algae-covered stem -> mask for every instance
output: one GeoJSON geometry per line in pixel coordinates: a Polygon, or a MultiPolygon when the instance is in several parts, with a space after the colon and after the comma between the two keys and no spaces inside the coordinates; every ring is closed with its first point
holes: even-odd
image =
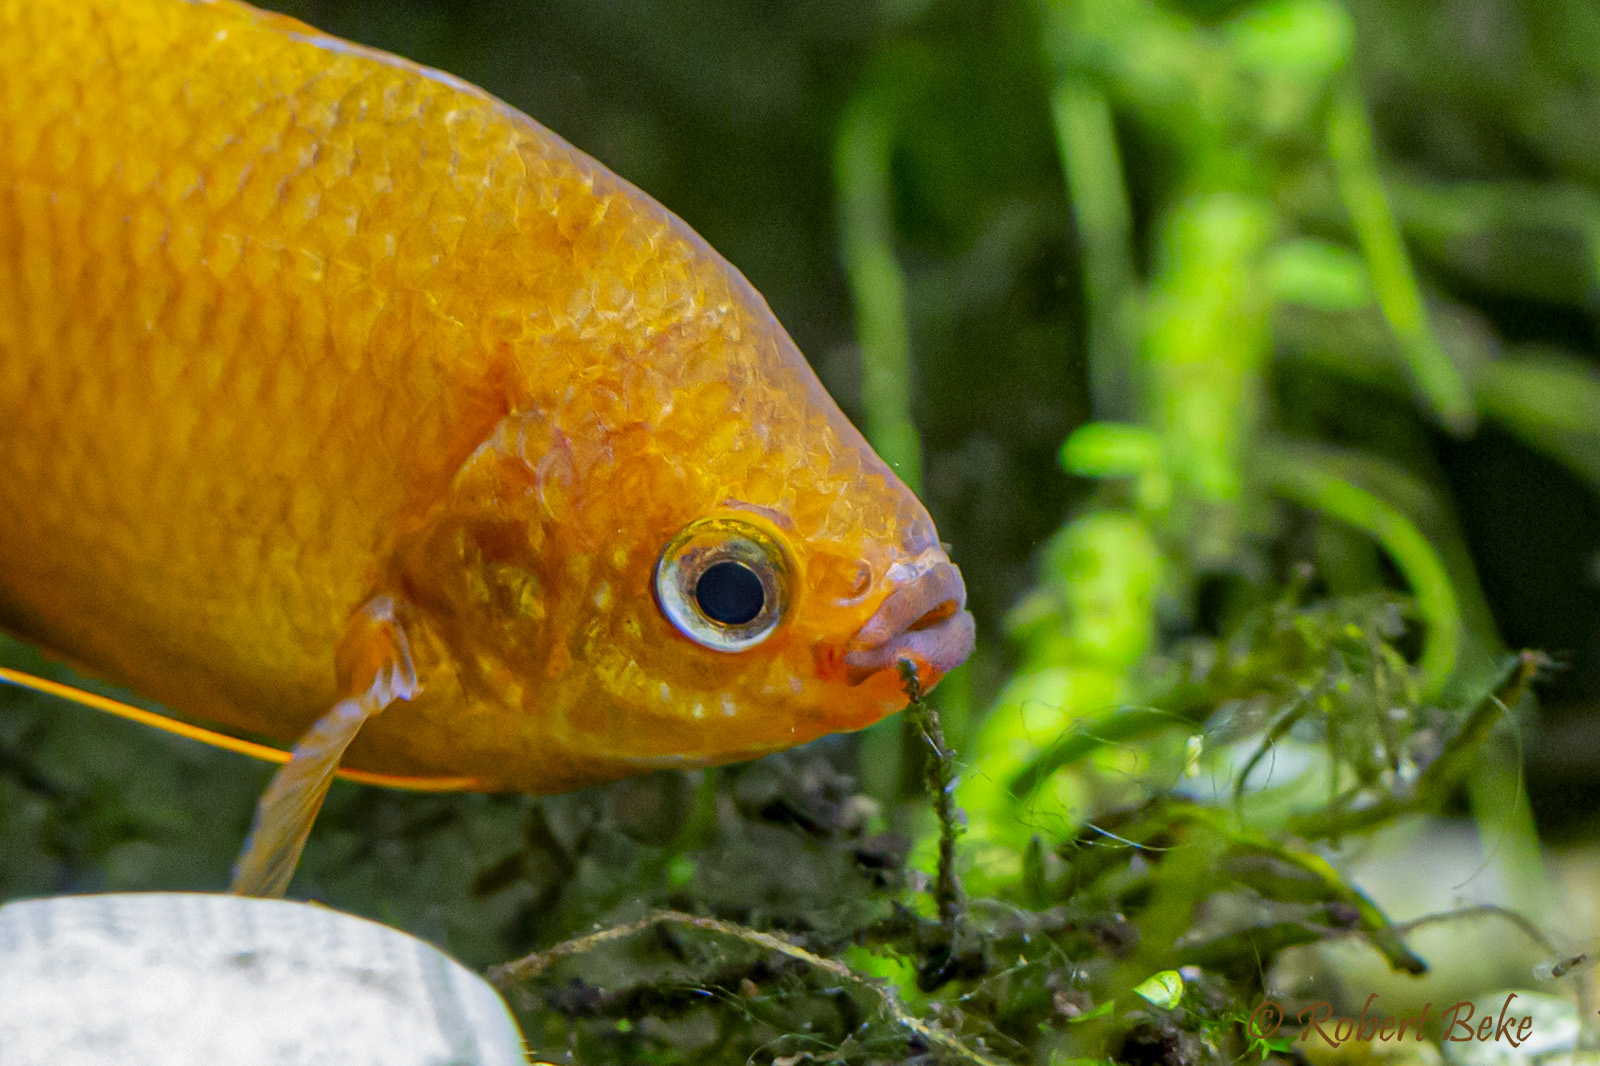
{"type": "Polygon", "coordinates": [[[729,937],[780,954],[848,982],[873,994],[894,1021],[924,1040],[978,1066],[1004,1066],[1003,1062],[970,1047],[948,1032],[930,1025],[908,1012],[893,989],[857,973],[844,964],[812,952],[780,936],[712,918],[668,910],[656,912],[636,921],[567,940],[487,971],[487,980],[510,993],[518,983],[536,978],[555,961],[570,956],[583,955],[607,943],[636,935],[663,923],[674,923],[729,937]]]}
{"type": "Polygon", "coordinates": [[[958,814],[953,799],[956,782],[951,754],[946,746],[938,712],[925,700],[914,662],[902,659],[898,665],[909,701],[908,715],[929,746],[929,756],[925,764],[926,781],[939,825],[939,849],[933,894],[946,943],[953,948],[959,930],[962,896],[959,880],[955,870],[955,843],[958,827],[958,814]]]}

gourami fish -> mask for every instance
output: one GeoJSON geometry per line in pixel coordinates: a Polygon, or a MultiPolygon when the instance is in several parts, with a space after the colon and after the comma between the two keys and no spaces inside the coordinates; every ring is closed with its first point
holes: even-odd
{"type": "Polygon", "coordinates": [[[235,733],[166,721],[167,728],[281,761],[234,879],[237,892],[282,893],[334,774],[405,787],[554,793],[650,770],[739,760],[872,723],[906,703],[897,664],[909,660],[925,689],[969,654],[974,633],[962,583],[924,508],[848,423],[750,283],[667,210],[518,111],[458,79],[231,0],[0,0],[0,626],[61,659],[235,733]],[[239,738],[242,731],[294,743],[292,755],[239,738]]]}

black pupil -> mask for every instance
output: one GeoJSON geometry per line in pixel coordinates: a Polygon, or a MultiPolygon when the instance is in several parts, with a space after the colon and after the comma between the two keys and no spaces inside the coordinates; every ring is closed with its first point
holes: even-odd
{"type": "Polygon", "coordinates": [[[695,594],[698,605],[707,618],[720,624],[733,626],[746,624],[758,616],[764,606],[765,592],[759,577],[747,567],[737,562],[725,561],[713,564],[702,573],[696,584],[695,594]]]}

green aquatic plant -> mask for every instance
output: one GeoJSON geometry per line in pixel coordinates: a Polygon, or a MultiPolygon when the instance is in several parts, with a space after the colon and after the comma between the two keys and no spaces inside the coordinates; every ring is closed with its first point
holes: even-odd
{"type": "MultiPolygon", "coordinates": [[[[1398,211],[1353,66],[1356,34],[1348,9],[1332,0],[1290,0],[1234,5],[1221,17],[1198,18],[1143,0],[1096,3],[1050,0],[1039,4],[1053,124],[1082,263],[1089,391],[1097,419],[1077,428],[1061,449],[1066,471],[1104,483],[1095,500],[1068,520],[1042,556],[1040,585],[1010,616],[1022,659],[962,753],[968,885],[976,894],[1036,899],[1052,842],[1076,838],[1074,891],[1087,891],[1101,869],[1090,855],[1111,840],[1133,848],[1173,826],[1164,795],[1193,793],[1185,778],[1225,782],[1206,800],[1185,800],[1186,820],[1227,811],[1261,833],[1258,848],[1364,833],[1417,810],[1439,810],[1462,785],[1483,793],[1504,763],[1476,759],[1529,681],[1536,660],[1524,656],[1495,694],[1479,698],[1504,657],[1457,527],[1435,489],[1375,454],[1311,436],[1278,376],[1293,377],[1306,314],[1379,323],[1363,361],[1333,370],[1415,392],[1421,418],[1463,435],[1487,417],[1591,476],[1595,416],[1580,409],[1594,378],[1584,367],[1476,359],[1439,326],[1402,229],[1419,196],[1402,184],[1398,211]],[[1141,256],[1120,131],[1130,126],[1161,145],[1168,173],[1147,211],[1154,251],[1141,256]],[[1316,538],[1291,574],[1274,555],[1286,532],[1310,522],[1316,538]],[[1301,771],[1258,784],[1263,766],[1285,753],[1321,750],[1301,771]],[[1159,635],[1197,625],[1220,627],[1218,640],[1184,642],[1159,635]],[[1542,387],[1571,393],[1544,413],[1529,392],[1542,387]],[[1161,812],[1148,823],[1121,813],[1131,809],[1161,812]]],[[[1367,903],[1310,851],[1290,853],[1346,906],[1399,970],[1422,969],[1367,903]]],[[[1526,817],[1486,824],[1526,859],[1534,855],[1526,817]]],[[[1326,935],[1300,926],[1257,957],[1326,935]]],[[[889,168],[882,114],[873,128],[880,172],[889,168]]],[[[881,255],[887,244],[880,212],[870,233],[881,255]]],[[[845,213],[846,248],[866,235],[845,213]]],[[[857,306],[867,322],[873,302],[857,285],[857,306]]],[[[864,337],[866,372],[881,351],[864,337]]],[[[1436,228],[1461,223],[1435,210],[1436,228]]],[[[863,95],[849,122],[874,105],[863,95]]]]}

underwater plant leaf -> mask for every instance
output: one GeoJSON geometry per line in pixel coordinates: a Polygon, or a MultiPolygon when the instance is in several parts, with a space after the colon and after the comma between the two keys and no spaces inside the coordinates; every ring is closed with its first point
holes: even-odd
{"type": "Polygon", "coordinates": [[[1133,992],[1153,1005],[1165,1009],[1174,1009],[1181,1000],[1184,992],[1184,980],[1177,970],[1165,970],[1152,975],[1134,987],[1133,992]]]}
{"type": "Polygon", "coordinates": [[[1373,298],[1371,280],[1365,265],[1355,253],[1337,244],[1313,238],[1297,238],[1281,242],[1274,250],[1268,269],[1273,293],[1277,300],[1330,312],[1356,311],[1368,306],[1373,298]]]}
{"type": "Polygon", "coordinates": [[[1255,71],[1288,72],[1310,81],[1324,81],[1343,68],[1350,58],[1354,46],[1355,28],[1347,10],[1334,0],[1265,0],[1250,5],[1226,26],[1226,36],[1235,60],[1243,69],[1255,71]]]}

